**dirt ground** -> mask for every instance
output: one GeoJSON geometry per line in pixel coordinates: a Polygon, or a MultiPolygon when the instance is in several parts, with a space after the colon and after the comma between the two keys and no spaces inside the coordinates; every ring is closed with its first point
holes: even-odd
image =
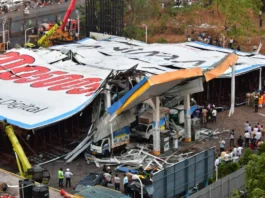
{"type": "MultiPolygon", "coordinates": [[[[248,120],[251,125],[255,125],[258,121],[261,125],[265,125],[265,108],[259,109],[259,113],[255,113],[253,107],[245,106],[235,108],[234,116],[228,117],[228,110],[218,113],[217,118],[217,123],[208,123],[207,127],[213,130],[217,130],[222,131],[228,129],[235,129],[235,141],[239,136],[244,134],[244,123],[248,120]]],[[[69,192],[73,192],[73,189],[84,176],[91,172],[101,172],[102,170],[101,168],[97,168],[93,163],[88,165],[82,155],[77,159],[69,164],[64,164],[64,160],[58,160],[54,162],[44,165],[45,168],[48,169],[51,174],[50,186],[58,188],[57,173],[58,169],[62,167],[64,169],[69,168],[74,175],[72,179],[72,188],[65,189],[69,192]]],[[[217,152],[219,152],[219,138],[225,138],[226,142],[226,148],[229,148],[229,133],[225,133],[217,137],[210,138],[203,141],[194,142],[187,144],[182,144],[180,148],[189,147],[193,147],[205,149],[216,146],[217,152]]]]}

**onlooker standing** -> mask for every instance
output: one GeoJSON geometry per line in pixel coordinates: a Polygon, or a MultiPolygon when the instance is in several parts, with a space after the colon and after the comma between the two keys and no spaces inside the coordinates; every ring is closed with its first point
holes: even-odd
{"type": "Polygon", "coordinates": [[[217,167],[220,163],[219,157],[216,157],[215,163],[215,167],[217,167]]]}
{"type": "Polygon", "coordinates": [[[245,138],[245,147],[249,147],[250,133],[249,132],[245,132],[244,136],[245,138]]]}
{"type": "Polygon", "coordinates": [[[114,178],[115,190],[120,191],[120,178],[117,173],[114,178]]]}
{"type": "Polygon", "coordinates": [[[250,123],[248,127],[248,133],[250,134],[252,132],[252,128],[250,123]]]}
{"type": "Polygon", "coordinates": [[[204,107],[202,111],[203,120],[203,124],[206,124],[207,122],[207,118],[208,110],[204,107]]]}
{"type": "Polygon", "coordinates": [[[244,122],[244,132],[248,131],[249,123],[247,120],[245,124],[244,122]]]}
{"type": "Polygon", "coordinates": [[[242,136],[239,136],[238,140],[237,141],[238,146],[242,147],[243,145],[243,141],[242,136]]]}
{"type": "Polygon", "coordinates": [[[262,134],[259,129],[257,133],[256,134],[256,138],[258,142],[261,138],[262,136],[262,134]]]}
{"type": "Polygon", "coordinates": [[[215,122],[216,122],[217,110],[214,108],[213,107],[212,114],[212,121],[215,122]]]}
{"type": "Polygon", "coordinates": [[[234,134],[234,130],[232,130],[232,132],[230,134],[230,147],[234,147],[234,141],[235,135],[234,134]]]}
{"type": "Polygon", "coordinates": [[[68,186],[68,184],[71,189],[71,176],[73,176],[73,174],[71,173],[69,168],[67,168],[65,173],[66,183],[66,189],[68,186]]]}
{"type": "Polygon", "coordinates": [[[223,138],[222,139],[219,143],[220,143],[220,152],[226,151],[225,150],[225,142],[223,138]]]}
{"type": "Polygon", "coordinates": [[[127,194],[128,193],[127,189],[128,183],[128,178],[126,174],[124,174],[123,184],[124,186],[124,193],[127,194]]]}
{"type": "Polygon", "coordinates": [[[239,159],[242,154],[243,147],[239,146],[237,149],[237,157],[238,155],[239,159]]]}
{"type": "Polygon", "coordinates": [[[59,171],[58,169],[58,177],[59,183],[59,187],[63,187],[63,181],[64,177],[63,170],[61,167],[59,171]]]}

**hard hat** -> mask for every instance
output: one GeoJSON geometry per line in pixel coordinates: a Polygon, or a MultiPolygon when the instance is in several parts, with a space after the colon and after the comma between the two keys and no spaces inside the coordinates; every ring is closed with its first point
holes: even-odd
{"type": "Polygon", "coordinates": [[[108,166],[107,169],[110,169],[110,166],[108,166]]]}
{"type": "Polygon", "coordinates": [[[69,167],[68,169],[67,167],[66,171],[70,171],[69,167]]]}

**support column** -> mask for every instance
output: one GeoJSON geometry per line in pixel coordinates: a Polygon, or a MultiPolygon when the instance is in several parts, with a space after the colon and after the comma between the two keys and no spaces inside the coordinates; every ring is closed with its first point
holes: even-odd
{"type": "Polygon", "coordinates": [[[191,142],[191,123],[190,108],[190,94],[188,94],[184,96],[184,108],[186,112],[185,119],[185,125],[184,123],[185,129],[185,142],[191,142]]]}
{"type": "Polygon", "coordinates": [[[231,104],[229,114],[228,116],[230,117],[234,113],[235,101],[235,65],[233,65],[232,68],[231,84],[231,104]]]}
{"type": "Polygon", "coordinates": [[[160,98],[157,96],[155,99],[155,109],[153,109],[153,115],[155,119],[156,123],[156,124],[153,135],[153,154],[157,156],[160,155],[160,98]]]}
{"type": "Polygon", "coordinates": [[[109,84],[106,84],[105,89],[105,93],[104,91],[105,97],[105,109],[108,109],[111,105],[111,99],[110,88],[109,84]]]}
{"type": "Polygon", "coordinates": [[[259,77],[259,90],[262,90],[262,68],[260,68],[259,77]]]}

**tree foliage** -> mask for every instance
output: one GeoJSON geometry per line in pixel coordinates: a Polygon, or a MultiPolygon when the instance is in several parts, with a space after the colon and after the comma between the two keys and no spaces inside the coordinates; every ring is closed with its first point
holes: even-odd
{"type": "Polygon", "coordinates": [[[250,157],[253,153],[253,151],[249,148],[247,148],[241,157],[239,161],[239,162],[241,165],[245,165],[248,164],[249,160],[250,162],[250,157]]]}
{"type": "Polygon", "coordinates": [[[257,16],[257,20],[258,18],[258,13],[261,9],[263,4],[261,0],[216,0],[214,1],[214,5],[216,8],[218,13],[220,11],[225,17],[223,22],[225,27],[227,28],[231,28],[231,33],[236,33],[236,31],[245,31],[242,33],[247,33],[249,29],[253,26],[253,24],[249,16],[252,13],[257,16]]]}
{"type": "Polygon", "coordinates": [[[246,184],[247,190],[252,198],[265,197],[265,174],[264,169],[265,171],[265,153],[260,154],[262,155],[252,155],[250,156],[250,160],[246,166],[245,165],[246,175],[246,184]]]}

